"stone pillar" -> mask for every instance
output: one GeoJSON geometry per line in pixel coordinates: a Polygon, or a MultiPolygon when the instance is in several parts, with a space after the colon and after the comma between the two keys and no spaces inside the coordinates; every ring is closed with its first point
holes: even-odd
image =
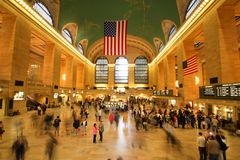
{"type": "Polygon", "coordinates": [[[0,79],[3,80],[11,80],[12,62],[13,58],[13,54],[15,34],[16,21],[16,17],[11,15],[6,14],[2,14],[2,24],[0,30],[0,58],[0,79]]]}
{"type": "Polygon", "coordinates": [[[13,97],[16,91],[23,91],[24,93],[24,100],[18,101],[14,101],[13,104],[13,110],[18,110],[22,113],[26,112],[27,111],[26,104],[26,95],[28,94],[26,89],[27,85],[27,73],[29,61],[30,44],[30,40],[31,30],[30,26],[26,25],[26,23],[23,19],[17,18],[16,21],[16,26],[14,34],[14,38],[12,39],[14,46],[12,54],[12,64],[8,64],[12,66],[11,74],[11,78],[12,82],[10,83],[9,90],[9,97],[13,97]],[[15,80],[22,81],[24,82],[23,86],[16,86],[15,84],[15,80]]]}
{"type": "Polygon", "coordinates": [[[79,89],[83,89],[84,87],[84,74],[85,76],[84,69],[84,65],[79,63],[77,65],[77,71],[76,75],[77,73],[76,80],[76,88],[79,89]]]}
{"type": "Polygon", "coordinates": [[[218,24],[218,20],[217,13],[215,12],[210,12],[208,16],[206,17],[204,23],[202,24],[203,28],[203,32],[205,41],[204,42],[204,46],[202,50],[203,53],[205,53],[206,67],[206,77],[207,81],[206,84],[209,85],[210,83],[210,78],[217,77],[218,77],[218,81],[221,82],[221,76],[220,53],[219,55],[220,49],[219,43],[218,24]]]}
{"type": "Polygon", "coordinates": [[[66,80],[64,84],[64,87],[67,87],[72,88],[73,82],[73,57],[71,56],[67,56],[66,59],[66,66],[65,68],[66,80]]]}
{"type": "Polygon", "coordinates": [[[166,73],[167,75],[167,89],[172,89],[174,93],[175,96],[176,90],[176,84],[175,86],[176,76],[175,61],[175,54],[169,54],[166,59],[167,61],[167,65],[166,63],[167,67],[166,73]]]}
{"type": "Polygon", "coordinates": [[[46,45],[46,49],[44,55],[43,72],[43,76],[42,80],[44,84],[49,85],[53,85],[54,73],[54,65],[55,47],[53,43],[47,43],[46,45]]]}
{"type": "Polygon", "coordinates": [[[91,65],[86,65],[84,68],[84,79],[85,87],[88,86],[91,88],[94,86],[95,82],[95,67],[91,65]]]}
{"type": "Polygon", "coordinates": [[[136,65],[128,65],[128,70],[129,68],[128,73],[128,84],[130,88],[131,86],[131,88],[135,86],[135,80],[134,67],[136,65]]]}
{"type": "Polygon", "coordinates": [[[159,90],[162,89],[160,90],[164,89],[165,85],[165,79],[164,68],[164,64],[162,60],[158,65],[159,75],[158,81],[157,90],[159,90]]]}
{"type": "Polygon", "coordinates": [[[108,79],[109,83],[108,82],[109,86],[110,87],[114,87],[115,83],[114,82],[115,77],[114,74],[114,64],[112,67],[110,64],[109,69],[109,75],[108,79]]]}
{"type": "Polygon", "coordinates": [[[240,82],[240,73],[239,75],[240,65],[239,49],[238,42],[238,36],[236,24],[235,19],[235,10],[234,6],[223,6],[218,9],[218,19],[219,25],[218,23],[219,29],[218,27],[219,37],[219,43],[220,55],[221,75],[221,83],[229,83],[240,82]]]}

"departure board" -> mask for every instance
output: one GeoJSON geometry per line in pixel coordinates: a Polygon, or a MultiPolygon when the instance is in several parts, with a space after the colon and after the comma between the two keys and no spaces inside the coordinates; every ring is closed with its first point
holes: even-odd
{"type": "Polygon", "coordinates": [[[215,92],[214,87],[206,87],[206,89],[205,87],[203,92],[205,93],[203,93],[205,97],[206,96],[215,96],[215,92]]]}
{"type": "Polygon", "coordinates": [[[233,84],[226,84],[211,86],[206,86],[200,87],[200,98],[208,98],[225,99],[240,99],[240,83],[237,83],[233,84]]]}

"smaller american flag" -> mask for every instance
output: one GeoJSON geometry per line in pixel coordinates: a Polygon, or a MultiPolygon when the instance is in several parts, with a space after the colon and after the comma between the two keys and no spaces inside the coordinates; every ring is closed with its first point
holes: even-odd
{"type": "Polygon", "coordinates": [[[195,55],[188,59],[183,62],[183,74],[184,76],[192,74],[198,71],[197,64],[197,56],[195,55]]]}

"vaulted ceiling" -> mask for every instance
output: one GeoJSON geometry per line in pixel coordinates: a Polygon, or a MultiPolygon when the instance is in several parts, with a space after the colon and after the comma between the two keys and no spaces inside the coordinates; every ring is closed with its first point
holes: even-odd
{"type": "Polygon", "coordinates": [[[88,39],[89,46],[99,39],[103,38],[103,27],[104,21],[109,20],[117,20],[128,19],[128,34],[130,35],[137,36],[144,39],[153,45],[153,38],[158,37],[164,41],[164,37],[161,24],[162,20],[172,20],[179,27],[179,18],[176,0],[61,0],[60,8],[59,25],[60,31],[63,27],[63,26],[69,23],[74,23],[78,24],[77,42],[83,39],[88,39]]]}

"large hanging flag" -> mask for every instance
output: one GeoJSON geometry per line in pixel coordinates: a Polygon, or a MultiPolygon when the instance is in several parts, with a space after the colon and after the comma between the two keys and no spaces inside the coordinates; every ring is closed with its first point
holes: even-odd
{"type": "Polygon", "coordinates": [[[127,39],[127,20],[121,20],[119,21],[105,21],[104,24],[104,55],[118,55],[116,56],[122,55],[126,55],[127,51],[127,47],[126,43],[127,39]]]}
{"type": "Polygon", "coordinates": [[[195,55],[188,59],[183,62],[183,74],[184,76],[192,74],[198,71],[197,64],[197,56],[195,55]]]}

